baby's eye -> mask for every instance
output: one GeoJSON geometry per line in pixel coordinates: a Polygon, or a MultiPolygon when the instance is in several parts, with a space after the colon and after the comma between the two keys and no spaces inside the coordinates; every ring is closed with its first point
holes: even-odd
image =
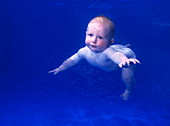
{"type": "Polygon", "coordinates": [[[100,36],[97,38],[102,39],[104,38],[100,36]]]}
{"type": "Polygon", "coordinates": [[[86,34],[91,37],[94,35],[92,34],[86,34]]]}

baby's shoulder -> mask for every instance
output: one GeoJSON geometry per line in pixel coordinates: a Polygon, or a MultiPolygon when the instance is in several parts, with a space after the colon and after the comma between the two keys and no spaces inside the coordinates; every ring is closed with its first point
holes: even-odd
{"type": "Polygon", "coordinates": [[[86,46],[81,48],[77,51],[80,52],[84,52],[88,51],[88,48],[86,46]]]}
{"type": "Polygon", "coordinates": [[[79,49],[77,53],[81,55],[83,55],[87,53],[88,51],[89,53],[89,49],[85,46],[85,47],[79,49]]]}
{"type": "Polygon", "coordinates": [[[108,57],[112,57],[116,52],[113,48],[109,47],[105,49],[102,53],[104,55],[108,57]]]}
{"type": "Polygon", "coordinates": [[[107,54],[110,53],[108,54],[113,54],[117,51],[115,50],[111,47],[106,48],[103,52],[103,53],[107,54]]]}

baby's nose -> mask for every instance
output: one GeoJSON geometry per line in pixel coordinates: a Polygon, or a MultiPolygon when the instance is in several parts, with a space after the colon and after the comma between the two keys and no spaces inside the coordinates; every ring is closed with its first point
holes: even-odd
{"type": "Polygon", "coordinates": [[[92,43],[96,43],[97,41],[97,37],[93,36],[95,37],[92,37],[92,43]]]}

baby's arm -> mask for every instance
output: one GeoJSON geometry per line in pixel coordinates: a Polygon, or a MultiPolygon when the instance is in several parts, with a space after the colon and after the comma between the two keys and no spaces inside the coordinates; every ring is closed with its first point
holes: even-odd
{"type": "Polygon", "coordinates": [[[57,68],[53,70],[49,71],[49,73],[53,73],[56,74],[67,69],[76,64],[83,58],[82,53],[79,53],[82,51],[79,50],[78,52],[66,60],[57,68]]]}
{"type": "Polygon", "coordinates": [[[123,53],[119,52],[115,52],[111,57],[112,60],[116,63],[117,63],[120,68],[125,67],[127,67],[133,64],[134,64],[140,63],[140,61],[136,59],[132,58],[127,58],[123,53]]]}

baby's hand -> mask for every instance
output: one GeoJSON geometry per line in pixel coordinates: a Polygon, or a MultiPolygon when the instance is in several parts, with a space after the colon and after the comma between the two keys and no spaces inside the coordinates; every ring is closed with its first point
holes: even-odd
{"type": "Polygon", "coordinates": [[[60,69],[58,68],[55,69],[50,71],[47,73],[52,73],[56,74],[60,72],[60,69]]]}
{"type": "Polygon", "coordinates": [[[130,58],[130,59],[123,60],[120,64],[119,62],[119,67],[122,68],[124,66],[130,66],[132,62],[134,64],[135,64],[139,63],[140,65],[140,61],[139,60],[130,58]]]}

